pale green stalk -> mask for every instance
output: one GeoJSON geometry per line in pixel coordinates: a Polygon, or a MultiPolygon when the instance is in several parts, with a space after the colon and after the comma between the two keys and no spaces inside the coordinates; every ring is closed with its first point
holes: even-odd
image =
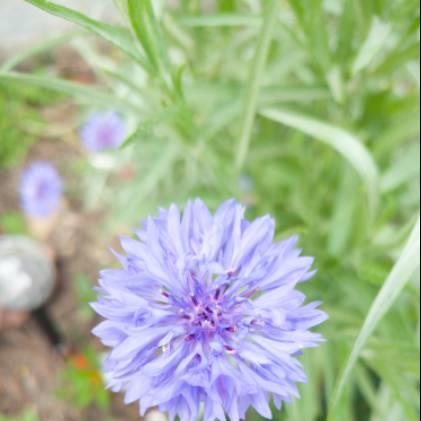
{"type": "Polygon", "coordinates": [[[267,0],[266,8],[259,39],[253,62],[249,76],[245,106],[243,114],[243,125],[237,150],[236,163],[237,169],[241,169],[246,159],[251,139],[254,122],[257,108],[259,92],[261,84],[263,73],[267,58],[272,37],[272,33],[278,16],[279,0],[267,0]]]}

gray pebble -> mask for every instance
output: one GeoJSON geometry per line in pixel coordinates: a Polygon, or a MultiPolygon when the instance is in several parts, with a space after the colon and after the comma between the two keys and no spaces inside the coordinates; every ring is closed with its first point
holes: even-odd
{"type": "Polygon", "coordinates": [[[0,236],[0,307],[5,309],[16,310],[24,310],[29,311],[37,308],[44,304],[51,294],[54,287],[54,269],[50,258],[46,252],[45,248],[36,242],[29,238],[18,236],[0,236]]]}

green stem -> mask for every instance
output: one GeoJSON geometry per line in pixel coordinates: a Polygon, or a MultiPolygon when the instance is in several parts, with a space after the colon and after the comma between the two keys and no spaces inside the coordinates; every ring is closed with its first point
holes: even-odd
{"type": "Polygon", "coordinates": [[[239,170],[242,168],[246,159],[251,139],[251,136],[255,118],[261,81],[269,50],[272,32],[278,15],[279,0],[267,0],[264,18],[262,25],[258,43],[250,73],[247,88],[247,93],[243,115],[244,122],[238,146],[236,161],[236,165],[239,170]]]}

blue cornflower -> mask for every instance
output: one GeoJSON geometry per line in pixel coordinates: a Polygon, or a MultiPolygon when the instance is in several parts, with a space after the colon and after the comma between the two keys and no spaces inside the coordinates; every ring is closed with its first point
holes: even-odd
{"type": "Polygon", "coordinates": [[[124,141],[126,134],[126,126],[121,116],[117,113],[112,111],[100,113],[93,113],[82,128],[80,132],[83,143],[87,150],[94,153],[100,152],[111,149],[117,149],[124,141]]]}
{"type": "Polygon", "coordinates": [[[174,204],[167,210],[161,209],[157,217],[149,217],[135,233],[138,239],[121,238],[125,255],[117,255],[124,268],[104,270],[100,277],[100,297],[93,307],[105,320],[93,330],[106,346],[112,348],[104,367],[110,388],[115,391],[126,391],[125,403],[140,401],[141,416],[150,408],[157,406],[173,420],[178,415],[182,421],[196,420],[203,407],[204,421],[225,420],[227,415],[233,421],[243,420],[249,407],[253,407],[264,417],[271,418],[270,396],[278,408],[299,395],[296,384],[307,380],[298,356],[304,348],[317,346],[323,337],[308,330],[326,320],[326,314],[317,309],[319,303],[304,304],[305,295],[294,288],[297,284],[311,278],[313,258],[300,256],[296,236],[280,242],[273,242],[275,221],[267,215],[251,222],[244,218],[245,208],[233,200],[226,201],[213,216],[200,199],[188,203],[182,216],[174,204]]]}
{"type": "Polygon", "coordinates": [[[56,169],[48,161],[38,161],[32,163],[29,167],[25,169],[22,175],[20,187],[20,197],[22,209],[29,216],[37,218],[45,218],[52,214],[57,208],[62,197],[62,181],[56,169]]]}

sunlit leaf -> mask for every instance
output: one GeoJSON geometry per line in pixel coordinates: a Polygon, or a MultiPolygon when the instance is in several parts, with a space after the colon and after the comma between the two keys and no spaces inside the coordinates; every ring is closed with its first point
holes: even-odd
{"type": "Polygon", "coordinates": [[[185,25],[191,27],[227,27],[250,26],[258,26],[262,21],[261,17],[257,16],[246,15],[232,14],[219,14],[215,15],[187,16],[180,18],[180,22],[185,25]]]}
{"type": "Polygon", "coordinates": [[[258,98],[264,69],[267,59],[270,45],[276,21],[277,13],[279,6],[277,0],[268,0],[265,4],[265,12],[264,19],[262,23],[258,42],[252,64],[250,68],[246,90],[246,95],[244,103],[244,109],[242,121],[242,128],[236,153],[236,165],[238,169],[241,169],[246,159],[250,143],[254,121],[258,103],[258,98]]]}
{"type": "Polygon", "coordinates": [[[336,420],[336,410],[344,389],[355,365],[370,336],[374,331],[381,320],[391,307],[410,278],[420,265],[420,220],[419,218],[399,258],[378,294],[370,309],[353,347],[342,374],[339,379],[334,395],[331,401],[331,406],[329,416],[329,420],[336,420]]]}
{"type": "Polygon", "coordinates": [[[153,68],[160,72],[163,77],[165,78],[166,67],[168,66],[169,62],[166,48],[163,41],[163,36],[156,18],[154,9],[150,0],[136,1],[138,0],[127,0],[129,19],[135,35],[144,50],[147,57],[153,68]]]}
{"type": "Polygon", "coordinates": [[[261,115],[272,120],[298,130],[308,135],[329,145],[339,153],[348,161],[361,177],[366,186],[370,211],[373,218],[379,199],[379,178],[377,166],[371,154],[358,137],[343,129],[315,119],[278,108],[268,108],[260,111],[261,115]]]}
{"type": "Polygon", "coordinates": [[[371,29],[366,40],[360,50],[354,62],[352,70],[354,74],[358,73],[369,65],[379,52],[380,52],[385,48],[385,44],[386,40],[390,34],[392,29],[390,25],[381,21],[378,17],[374,17],[372,24],[371,29]]]}
{"type": "Polygon", "coordinates": [[[78,101],[87,104],[95,105],[102,108],[111,104],[124,110],[132,111],[136,108],[127,101],[122,100],[108,92],[94,87],[64,80],[62,79],[39,76],[15,72],[0,73],[0,81],[2,80],[12,82],[24,83],[41,87],[50,90],[61,92],[66,94],[78,101]]]}
{"type": "Polygon", "coordinates": [[[68,21],[76,24],[98,35],[104,39],[110,42],[134,59],[143,65],[145,65],[144,60],[139,51],[129,30],[125,28],[112,25],[91,18],[77,11],[48,0],[24,0],[27,2],[51,14],[62,18],[68,21]]]}

